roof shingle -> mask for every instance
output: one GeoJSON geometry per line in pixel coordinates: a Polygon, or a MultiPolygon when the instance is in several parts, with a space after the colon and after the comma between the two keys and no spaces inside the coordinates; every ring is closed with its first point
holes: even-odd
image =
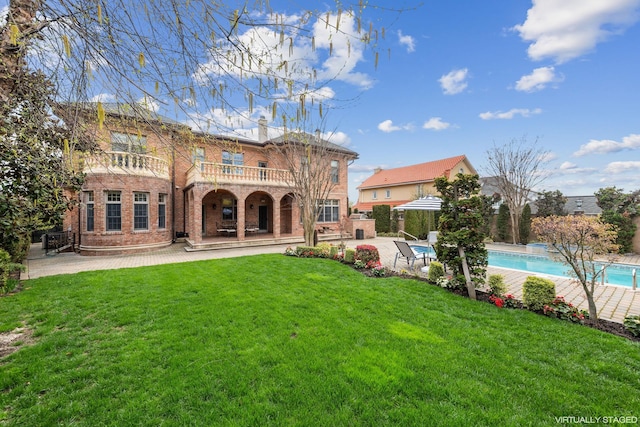
{"type": "Polygon", "coordinates": [[[457,156],[429,162],[413,165],[385,170],[381,170],[365,180],[357,189],[375,188],[382,186],[398,185],[416,182],[428,182],[451,171],[455,166],[466,159],[466,155],[457,156]]]}

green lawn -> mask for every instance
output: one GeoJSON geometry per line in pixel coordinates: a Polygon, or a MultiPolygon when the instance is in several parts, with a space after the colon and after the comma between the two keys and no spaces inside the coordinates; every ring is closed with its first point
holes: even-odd
{"type": "Polygon", "coordinates": [[[36,341],[0,362],[0,425],[117,425],[300,425],[301,426],[407,425],[496,426],[557,425],[555,417],[640,416],[640,345],[592,329],[518,310],[507,310],[459,297],[420,281],[397,278],[370,278],[332,260],[292,258],[279,254],[57,276],[27,281],[21,293],[0,299],[0,331],[9,331],[25,322],[35,330],[36,341]]]}

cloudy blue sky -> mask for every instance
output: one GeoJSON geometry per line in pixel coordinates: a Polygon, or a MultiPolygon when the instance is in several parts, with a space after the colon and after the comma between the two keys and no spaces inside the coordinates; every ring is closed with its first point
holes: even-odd
{"type": "MultiPolygon", "coordinates": [[[[547,178],[537,190],[560,190],[566,195],[590,195],[602,187],[615,186],[629,192],[640,188],[640,63],[640,0],[491,0],[479,2],[474,0],[424,1],[393,1],[393,8],[408,8],[402,12],[367,7],[362,24],[385,32],[385,39],[365,46],[348,34],[355,32],[356,22],[346,14],[341,14],[339,34],[320,21],[325,17],[336,23],[335,2],[272,0],[268,4],[281,15],[251,11],[256,20],[299,23],[304,8],[314,8],[318,13],[309,18],[304,32],[282,25],[276,32],[268,26],[239,28],[238,37],[254,48],[262,56],[261,64],[286,60],[297,67],[287,71],[301,79],[313,69],[318,89],[306,99],[324,103],[324,118],[321,127],[326,137],[359,153],[359,159],[350,166],[350,200],[357,200],[357,186],[378,167],[393,168],[465,154],[481,175],[485,175],[486,151],[515,139],[527,141],[548,152],[547,178]],[[282,49],[281,28],[288,43],[288,49],[282,49]]],[[[299,95],[297,86],[287,95],[282,87],[272,95],[280,99],[255,99],[250,108],[241,93],[232,108],[224,110],[205,99],[182,99],[180,109],[162,111],[162,105],[174,105],[173,99],[149,104],[171,118],[214,133],[233,132],[257,140],[257,119],[263,114],[271,123],[270,137],[278,136],[281,126],[270,112],[276,102],[283,106],[299,95]]],[[[224,78],[222,70],[226,65],[226,77],[237,77],[218,49],[202,50],[200,64],[183,80],[192,82],[210,94],[210,85],[224,78]]],[[[119,101],[117,89],[95,86],[93,100],[119,101]]],[[[247,83],[252,77],[244,70],[242,79],[247,83]]]]}
{"type": "Polygon", "coordinates": [[[482,175],[488,149],[515,139],[537,140],[539,147],[549,152],[548,176],[539,189],[560,190],[566,195],[591,195],[601,187],[614,186],[629,191],[640,189],[640,55],[639,0],[587,0],[487,1],[455,0],[444,2],[428,1],[414,13],[402,14],[388,35],[397,37],[389,61],[381,61],[377,71],[369,73],[375,83],[362,96],[358,105],[342,112],[339,128],[349,136],[351,148],[360,153],[360,159],[350,168],[351,198],[356,195],[353,189],[369,176],[374,167],[392,168],[461,154],[465,154],[482,175]]]}

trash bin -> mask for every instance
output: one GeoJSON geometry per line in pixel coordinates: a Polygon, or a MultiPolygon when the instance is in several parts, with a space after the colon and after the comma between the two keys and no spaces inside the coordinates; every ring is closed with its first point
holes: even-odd
{"type": "Polygon", "coordinates": [[[363,240],[364,238],[364,230],[362,229],[356,229],[356,240],[363,240]]]}

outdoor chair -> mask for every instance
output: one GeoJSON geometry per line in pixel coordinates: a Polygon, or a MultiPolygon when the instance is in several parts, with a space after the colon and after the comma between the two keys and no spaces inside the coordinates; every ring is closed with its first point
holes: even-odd
{"type": "Polygon", "coordinates": [[[248,224],[247,224],[245,228],[245,232],[252,233],[256,233],[260,230],[258,226],[258,225],[250,223],[248,224]]]}
{"type": "Polygon", "coordinates": [[[398,259],[406,259],[408,266],[409,264],[412,268],[417,258],[418,259],[422,259],[426,267],[427,263],[427,259],[430,259],[426,253],[420,253],[414,250],[407,242],[401,241],[394,241],[398,249],[398,251],[395,256],[394,265],[395,269],[398,259]]]}
{"type": "Polygon", "coordinates": [[[236,223],[224,222],[220,224],[216,222],[216,226],[217,232],[223,235],[229,236],[232,234],[236,233],[236,223]]]}

